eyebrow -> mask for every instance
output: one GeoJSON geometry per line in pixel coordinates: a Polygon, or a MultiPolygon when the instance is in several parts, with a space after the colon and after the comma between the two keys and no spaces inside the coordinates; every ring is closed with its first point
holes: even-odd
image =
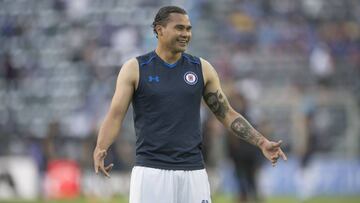
{"type": "Polygon", "coordinates": [[[187,29],[192,29],[192,26],[190,25],[176,24],[175,27],[185,27],[187,29]]]}

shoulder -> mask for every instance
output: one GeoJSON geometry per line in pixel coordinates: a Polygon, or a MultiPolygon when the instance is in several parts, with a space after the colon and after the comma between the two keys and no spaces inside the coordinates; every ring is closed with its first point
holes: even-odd
{"type": "Polygon", "coordinates": [[[138,80],[139,64],[136,58],[131,58],[123,64],[121,68],[118,77],[118,81],[119,79],[135,84],[138,80]]]}
{"type": "Polygon", "coordinates": [[[186,60],[192,63],[196,64],[201,65],[201,61],[199,57],[195,56],[192,55],[187,53],[184,53],[182,54],[185,59],[186,60]]]}
{"type": "Polygon", "coordinates": [[[136,72],[139,66],[139,64],[137,60],[135,59],[137,58],[131,58],[122,65],[120,72],[123,72],[121,71],[129,73],[136,72]]]}
{"type": "Polygon", "coordinates": [[[213,66],[206,60],[202,58],[200,58],[203,74],[203,75],[205,82],[206,83],[215,79],[218,77],[217,74],[217,73],[213,66]]]}
{"type": "Polygon", "coordinates": [[[209,69],[213,68],[212,67],[212,66],[208,61],[203,58],[200,58],[201,64],[204,68],[209,69]]]}

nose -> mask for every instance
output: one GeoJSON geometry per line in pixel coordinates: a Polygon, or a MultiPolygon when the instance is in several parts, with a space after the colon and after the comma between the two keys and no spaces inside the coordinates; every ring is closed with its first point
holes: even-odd
{"type": "Polygon", "coordinates": [[[191,32],[189,31],[185,30],[181,32],[180,36],[185,38],[189,38],[191,36],[191,32]]]}

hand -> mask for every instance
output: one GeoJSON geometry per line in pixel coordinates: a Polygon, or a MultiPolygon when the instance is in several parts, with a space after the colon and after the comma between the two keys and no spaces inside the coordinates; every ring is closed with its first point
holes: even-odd
{"type": "Polygon", "coordinates": [[[99,170],[105,175],[105,176],[110,178],[110,176],[109,174],[113,166],[113,164],[112,163],[105,167],[104,166],[104,160],[107,154],[106,150],[98,149],[100,148],[96,147],[93,154],[94,164],[94,166],[96,174],[98,174],[99,170]]]}
{"type": "Polygon", "coordinates": [[[287,158],[285,154],[281,149],[280,146],[282,143],[282,141],[275,142],[266,140],[260,147],[265,157],[272,162],[272,167],[276,166],[277,161],[280,157],[284,160],[285,160],[286,162],[287,158]]]}

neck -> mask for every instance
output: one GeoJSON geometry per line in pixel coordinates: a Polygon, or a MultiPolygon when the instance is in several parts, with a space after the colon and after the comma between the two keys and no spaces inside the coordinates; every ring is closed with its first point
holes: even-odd
{"type": "Polygon", "coordinates": [[[181,55],[181,52],[174,52],[167,49],[165,49],[158,45],[156,49],[155,50],[156,54],[164,61],[167,63],[172,64],[176,62],[180,59],[181,55]]]}

